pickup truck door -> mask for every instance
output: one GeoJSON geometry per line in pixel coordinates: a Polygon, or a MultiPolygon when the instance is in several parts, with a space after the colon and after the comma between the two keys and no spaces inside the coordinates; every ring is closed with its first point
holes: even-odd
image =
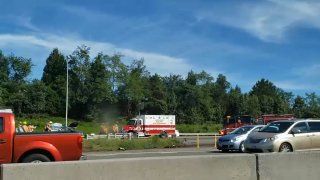
{"type": "Polygon", "coordinates": [[[7,163],[9,163],[11,160],[12,156],[12,152],[10,138],[10,133],[8,133],[8,129],[6,125],[5,116],[1,116],[0,114],[0,164],[7,163]]]}

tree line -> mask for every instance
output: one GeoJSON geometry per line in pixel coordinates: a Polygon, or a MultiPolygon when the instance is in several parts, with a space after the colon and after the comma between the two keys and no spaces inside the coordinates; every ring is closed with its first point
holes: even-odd
{"type": "Polygon", "coordinates": [[[189,71],[186,77],[178,74],[171,74],[167,76],[162,76],[158,74],[152,74],[147,70],[143,59],[133,60],[128,66],[122,62],[124,57],[120,54],[108,55],[99,53],[93,57],[90,54],[90,48],[84,45],[79,47],[71,55],[64,55],[56,48],[48,55],[41,79],[28,80],[33,65],[31,59],[10,55],[4,55],[0,50],[0,106],[11,107],[17,115],[32,115],[47,114],[53,116],[64,116],[66,112],[66,100],[67,68],[68,70],[69,99],[68,108],[69,117],[77,119],[90,121],[94,120],[103,121],[111,117],[131,117],[141,114],[173,114],[177,116],[177,122],[191,124],[218,123],[227,115],[251,115],[256,117],[266,114],[287,114],[292,113],[299,118],[313,118],[320,117],[320,97],[315,93],[307,93],[303,96],[296,96],[291,92],[287,92],[277,87],[267,79],[259,79],[249,92],[242,92],[239,86],[232,87],[223,74],[214,77],[205,71],[199,72],[189,71]]]}

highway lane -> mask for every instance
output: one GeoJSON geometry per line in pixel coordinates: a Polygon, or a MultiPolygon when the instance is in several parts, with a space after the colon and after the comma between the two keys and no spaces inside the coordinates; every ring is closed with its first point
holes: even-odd
{"type": "Polygon", "coordinates": [[[156,157],[180,156],[211,155],[228,155],[241,154],[237,152],[235,152],[223,153],[211,147],[202,147],[198,149],[193,147],[191,148],[178,148],[162,149],[140,150],[117,151],[103,152],[89,152],[85,153],[87,156],[87,160],[109,159],[131,158],[156,157]]]}

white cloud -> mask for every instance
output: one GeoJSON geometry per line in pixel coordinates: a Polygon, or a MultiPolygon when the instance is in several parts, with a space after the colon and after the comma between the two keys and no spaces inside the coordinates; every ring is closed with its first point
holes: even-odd
{"type": "Polygon", "coordinates": [[[212,11],[203,11],[197,14],[197,20],[205,20],[230,26],[241,29],[252,34],[260,39],[264,41],[271,42],[278,42],[283,40],[287,31],[291,28],[295,26],[304,25],[320,28],[320,22],[318,18],[320,15],[320,2],[312,1],[284,0],[270,0],[266,2],[250,2],[250,4],[244,4],[241,6],[237,6],[231,13],[227,11],[220,12],[212,11]]]}
{"type": "Polygon", "coordinates": [[[307,79],[316,79],[318,80],[320,76],[320,64],[315,64],[308,66],[304,67],[296,68],[293,70],[293,74],[297,75],[298,76],[303,77],[307,79]]]}
{"type": "Polygon", "coordinates": [[[317,89],[317,85],[308,83],[309,82],[303,82],[295,80],[291,80],[293,81],[278,81],[274,83],[276,86],[282,89],[291,91],[292,90],[296,90],[294,91],[300,90],[309,91],[315,89],[317,89]]]}
{"type": "Polygon", "coordinates": [[[276,85],[281,88],[289,90],[301,90],[310,91],[319,89],[320,85],[319,79],[320,75],[320,64],[313,64],[313,65],[298,67],[300,68],[293,68],[291,71],[292,76],[291,76],[290,80],[276,82],[276,85]]]}
{"type": "Polygon", "coordinates": [[[39,31],[39,30],[36,26],[32,24],[32,18],[27,16],[8,15],[3,15],[5,16],[0,16],[0,23],[6,23],[16,25],[20,27],[25,28],[29,30],[35,31],[39,31]]]}
{"type": "MultiPolygon", "coordinates": [[[[143,58],[148,69],[153,73],[157,73],[162,75],[177,74],[186,74],[190,70],[192,66],[188,63],[186,59],[178,58],[156,53],[136,51],[131,49],[121,48],[109,43],[84,40],[80,38],[76,37],[63,37],[56,35],[49,34],[27,35],[4,34],[0,34],[0,48],[16,47],[16,46],[29,48],[43,48],[47,51],[48,55],[53,48],[57,48],[61,50],[65,55],[70,54],[79,46],[83,44],[91,48],[91,52],[93,56],[99,52],[102,52],[106,54],[112,54],[120,52],[123,55],[128,58],[137,59],[143,58]]],[[[30,57],[38,64],[44,65],[46,59],[37,60],[37,54],[34,54],[34,57],[30,57]]]]}

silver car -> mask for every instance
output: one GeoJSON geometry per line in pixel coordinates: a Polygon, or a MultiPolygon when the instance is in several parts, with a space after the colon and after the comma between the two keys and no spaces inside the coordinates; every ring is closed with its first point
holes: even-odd
{"type": "Polygon", "coordinates": [[[227,152],[230,150],[236,150],[242,152],[246,151],[245,150],[244,146],[244,142],[249,134],[253,132],[259,131],[262,127],[265,127],[262,125],[246,125],[248,126],[243,126],[236,129],[230,133],[226,135],[219,138],[218,141],[217,145],[217,149],[222,150],[222,152],[227,152]]]}
{"type": "Polygon", "coordinates": [[[320,150],[320,120],[311,120],[307,119],[305,120],[290,120],[276,121],[269,124],[258,132],[250,134],[244,144],[245,151],[252,152],[289,152],[302,150],[313,149],[320,150]]]}

